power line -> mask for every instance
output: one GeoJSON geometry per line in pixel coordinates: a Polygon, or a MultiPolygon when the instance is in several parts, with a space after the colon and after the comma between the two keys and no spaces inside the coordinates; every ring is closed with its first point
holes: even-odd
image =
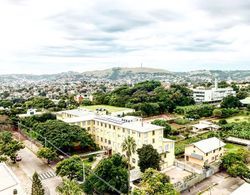
{"type": "MultiPolygon", "coordinates": [[[[31,131],[32,132],[33,132],[37,135],[41,137],[45,140],[45,143],[50,143],[55,149],[63,154],[69,158],[71,157],[71,156],[56,146],[48,140],[46,140],[48,139],[37,132],[30,128],[20,123],[18,123],[18,132],[20,129],[19,127],[21,126],[31,131]]],[[[122,192],[121,192],[117,189],[111,185],[103,179],[97,175],[90,169],[87,170],[90,172],[96,177],[104,183],[115,191],[120,194],[122,194],[122,192]]]]}

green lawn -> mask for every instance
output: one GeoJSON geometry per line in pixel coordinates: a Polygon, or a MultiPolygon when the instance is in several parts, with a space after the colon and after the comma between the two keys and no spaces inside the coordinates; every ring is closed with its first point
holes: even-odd
{"type": "Polygon", "coordinates": [[[92,111],[94,111],[98,108],[105,108],[109,112],[113,113],[111,112],[118,112],[123,111],[128,109],[130,108],[118,107],[107,105],[92,105],[90,106],[82,106],[82,108],[88,109],[92,111]]]}
{"type": "Polygon", "coordinates": [[[244,146],[239,145],[231,143],[227,143],[225,146],[226,151],[229,152],[234,152],[241,148],[244,148],[244,146]]]}
{"type": "Polygon", "coordinates": [[[237,122],[235,123],[240,122],[250,122],[250,115],[240,115],[236,116],[230,117],[226,119],[228,123],[237,122]]]}

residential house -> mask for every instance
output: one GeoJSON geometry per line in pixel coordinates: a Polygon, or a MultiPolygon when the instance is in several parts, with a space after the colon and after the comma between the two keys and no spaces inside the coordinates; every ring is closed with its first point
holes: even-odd
{"type": "Polygon", "coordinates": [[[193,143],[189,145],[185,148],[185,161],[188,162],[202,166],[211,164],[212,163],[216,161],[220,160],[220,159],[224,153],[224,149],[225,143],[223,142],[219,139],[215,137],[211,137],[213,138],[210,138],[193,143]]]}

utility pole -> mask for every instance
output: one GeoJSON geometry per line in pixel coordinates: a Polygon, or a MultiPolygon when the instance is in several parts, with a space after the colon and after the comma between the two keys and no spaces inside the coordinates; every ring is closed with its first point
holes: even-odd
{"type": "Polygon", "coordinates": [[[85,181],[85,167],[84,162],[82,162],[83,174],[83,184],[85,181]]]}

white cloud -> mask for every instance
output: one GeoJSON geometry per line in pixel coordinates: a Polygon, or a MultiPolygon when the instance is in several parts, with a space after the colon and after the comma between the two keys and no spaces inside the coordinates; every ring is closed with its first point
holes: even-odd
{"type": "Polygon", "coordinates": [[[249,69],[250,59],[248,52],[250,48],[250,4],[243,0],[233,1],[222,0],[221,3],[215,3],[214,0],[204,2],[203,0],[153,0],[91,0],[52,0],[1,0],[0,5],[0,73],[50,73],[71,70],[80,71],[109,68],[115,66],[139,66],[141,62],[146,66],[157,67],[175,71],[180,71],[198,69],[249,69]]]}

